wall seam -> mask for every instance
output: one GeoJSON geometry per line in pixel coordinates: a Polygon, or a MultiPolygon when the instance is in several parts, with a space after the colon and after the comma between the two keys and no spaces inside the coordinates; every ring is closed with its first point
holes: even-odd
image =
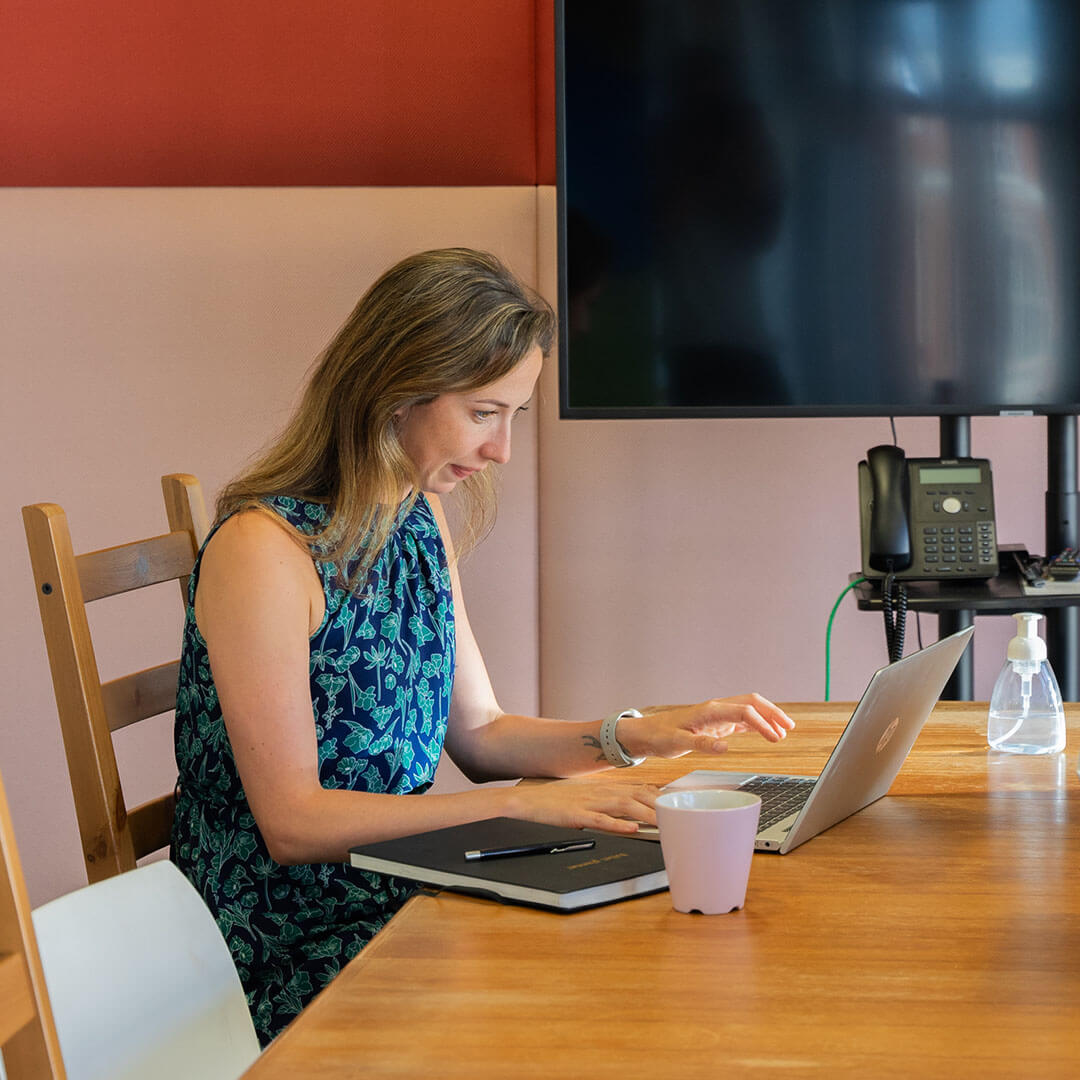
{"type": "MultiPolygon", "coordinates": [[[[543,494],[545,441],[543,431],[545,426],[543,421],[544,403],[539,393],[537,419],[535,427],[536,495],[535,521],[536,525],[536,595],[535,600],[536,626],[535,681],[537,692],[537,711],[540,716],[545,715],[544,700],[544,610],[543,606],[544,588],[543,529],[544,499],[543,494]]],[[[541,249],[542,232],[540,218],[541,211],[540,188],[537,184],[534,190],[534,279],[538,291],[542,290],[543,282],[541,276],[543,261],[541,249]]],[[[538,154],[539,140],[538,135],[534,139],[538,154]]]]}

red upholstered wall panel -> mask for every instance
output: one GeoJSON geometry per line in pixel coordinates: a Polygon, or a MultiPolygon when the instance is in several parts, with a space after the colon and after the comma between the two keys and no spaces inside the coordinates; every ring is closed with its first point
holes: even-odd
{"type": "MultiPolygon", "coordinates": [[[[553,103],[538,98],[537,57],[552,65],[552,0],[93,0],[3,0],[0,39],[0,184],[11,186],[394,185],[534,184],[554,182],[553,103]]],[[[546,70],[538,81],[550,100],[553,76],[546,70]]]]}
{"type": "Polygon", "coordinates": [[[537,105],[536,136],[537,142],[536,165],[536,183],[554,185],[556,181],[556,141],[554,0],[536,0],[536,97],[537,105]]]}

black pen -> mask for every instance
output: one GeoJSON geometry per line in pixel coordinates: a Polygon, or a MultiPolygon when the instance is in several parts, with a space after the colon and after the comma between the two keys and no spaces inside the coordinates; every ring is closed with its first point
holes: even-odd
{"type": "Polygon", "coordinates": [[[543,854],[553,854],[586,850],[595,847],[595,840],[589,839],[584,840],[569,839],[563,840],[496,848],[465,851],[464,855],[465,861],[474,861],[516,856],[543,854]]]}

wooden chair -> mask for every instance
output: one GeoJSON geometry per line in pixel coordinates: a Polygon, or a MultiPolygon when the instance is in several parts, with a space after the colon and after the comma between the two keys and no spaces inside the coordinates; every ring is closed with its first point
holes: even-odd
{"type": "Polygon", "coordinates": [[[64,510],[46,502],[22,510],[88,877],[91,883],[134,868],[137,859],[168,845],[175,800],[171,791],[129,811],[123,797],[111,732],[175,708],[178,660],[101,683],[85,608],[90,601],[178,578],[184,604],[195,556],[209,528],[201,487],[194,476],[175,474],[161,477],[170,533],[75,556],[64,510]]]}
{"type": "Polygon", "coordinates": [[[237,1080],[259,1056],[259,1044],[241,983],[227,945],[201,896],[174,864],[163,859],[82,888],[30,910],[3,785],[0,780],[0,1048],[3,1052],[0,1075],[8,1080],[133,1080],[150,1076],[158,1080],[237,1080]]]}
{"type": "Polygon", "coordinates": [[[8,1080],[65,1080],[65,1073],[33,928],[31,911],[14,836],[6,794],[0,781],[0,1049],[8,1080]]]}

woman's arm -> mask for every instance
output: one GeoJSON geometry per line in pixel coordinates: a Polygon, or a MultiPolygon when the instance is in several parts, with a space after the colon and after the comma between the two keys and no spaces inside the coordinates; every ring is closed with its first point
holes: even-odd
{"type": "MultiPolygon", "coordinates": [[[[446,521],[436,497],[428,495],[448,552],[453,586],[457,650],[454,683],[446,749],[459,768],[474,782],[529,776],[570,777],[611,768],[600,748],[600,720],[579,722],[506,714],[500,709],[467,615],[446,521]]],[[[719,753],[726,751],[725,739],[736,732],[756,731],[770,741],[780,741],[795,724],[782,710],[758,694],[750,694],[693,705],[650,708],[642,718],[627,717],[618,722],[617,738],[631,756],[677,757],[692,751],[719,753]]]]}
{"type": "Polygon", "coordinates": [[[270,515],[251,510],[228,519],[204,551],[195,604],[196,622],[206,643],[225,724],[247,800],[272,858],[281,863],[344,861],[350,846],[495,816],[511,816],[571,827],[597,827],[629,832],[636,828],[631,819],[651,821],[655,790],[625,784],[546,786],[534,789],[495,788],[419,798],[322,788],[318,775],[318,753],[309,682],[310,636],[322,621],[325,605],[321,583],[310,556],[270,515]]]}

